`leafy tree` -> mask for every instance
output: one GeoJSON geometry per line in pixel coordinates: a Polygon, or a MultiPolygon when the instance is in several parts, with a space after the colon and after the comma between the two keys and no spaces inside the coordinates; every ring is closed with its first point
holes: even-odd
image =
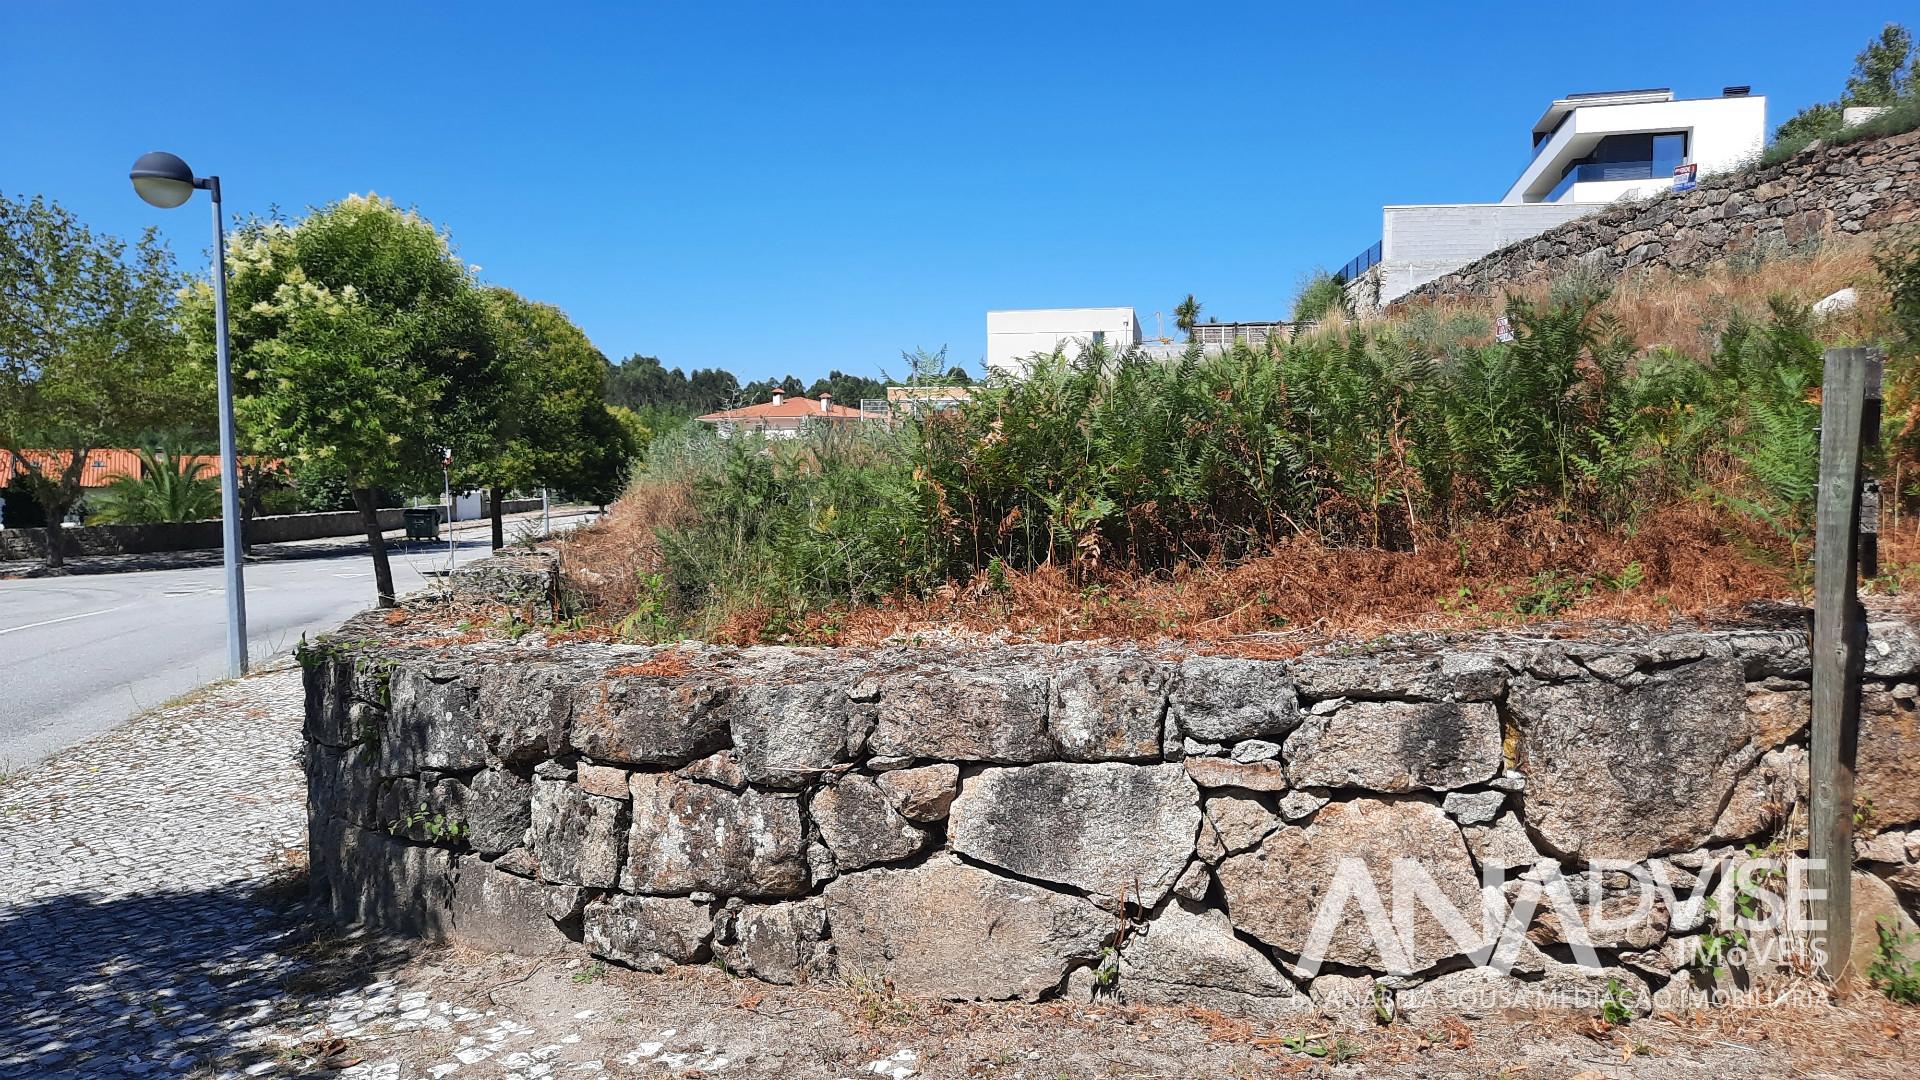
{"type": "Polygon", "coordinates": [[[778,380],[756,380],[748,383],[741,387],[737,399],[727,404],[733,406],[764,404],[770,402],[772,393],[777,389],[790,397],[802,396],[805,385],[791,373],[778,380]]]}
{"type": "Polygon", "coordinates": [[[149,229],[131,248],[115,237],[95,234],[61,206],[37,196],[25,202],[0,195],[0,448],[21,468],[21,482],[45,511],[49,526],[46,565],[59,568],[65,561],[60,521],[80,497],[83,472],[93,450],[138,442],[148,431],[176,427],[212,413],[211,353],[196,357],[181,348],[170,321],[177,280],[172,256],[149,229]]]}
{"type": "MultiPolygon", "coordinates": [[[[256,219],[241,224],[228,249],[237,411],[251,446],[301,466],[320,461],[343,478],[363,518],[374,563],[378,603],[394,604],[392,576],[377,516],[379,490],[436,487],[440,447],[452,448],[456,462],[485,458],[506,381],[486,300],[446,235],[424,218],[376,196],[351,196],[313,211],[297,223],[256,219]]],[[[202,281],[190,297],[201,333],[211,327],[210,287],[202,281]]]]}
{"type": "Polygon", "coordinates": [[[835,404],[857,409],[863,399],[880,399],[885,397],[886,381],[832,370],[826,378],[816,380],[807,389],[805,396],[818,399],[823,393],[831,394],[835,404]]]}
{"type": "Polygon", "coordinates": [[[1293,304],[1292,321],[1299,323],[1315,323],[1331,312],[1347,313],[1348,306],[1343,283],[1339,277],[1324,270],[1316,270],[1305,279],[1297,291],[1293,304]]]}
{"type": "Polygon", "coordinates": [[[95,519],[107,524],[137,524],[159,522],[188,522],[217,518],[220,513],[220,484],[207,463],[187,455],[159,453],[144,449],[136,450],[140,464],[138,474],[117,476],[105,489],[88,498],[95,519]]]}
{"type": "Polygon", "coordinates": [[[944,345],[937,350],[931,352],[923,348],[901,353],[901,358],[907,365],[907,372],[902,384],[909,386],[971,386],[974,380],[964,367],[949,363],[948,348],[944,345]]]}
{"type": "Polygon", "coordinates": [[[1832,135],[1842,128],[1844,107],[1892,106],[1910,100],[1920,88],[1920,52],[1915,51],[1911,33],[1901,24],[1889,23],[1856,57],[1852,74],[1847,78],[1844,91],[1838,101],[1813,104],[1803,109],[1775,130],[1776,143],[1799,143],[1832,135]]]}
{"type": "Polygon", "coordinates": [[[501,503],[508,490],[547,486],[605,503],[619,489],[637,447],[628,427],[610,413],[604,399],[607,362],[582,331],[556,307],[526,300],[506,288],[487,289],[497,352],[505,367],[508,385],[488,450],[460,469],[460,477],[490,487],[492,541],[495,548],[505,546],[501,503]]]}
{"type": "Polygon", "coordinates": [[[1920,55],[1914,54],[1912,34],[1901,24],[1888,23],[1883,28],[1879,37],[1867,45],[1857,56],[1853,73],[1848,77],[1842,101],[1850,106],[1887,106],[1907,98],[1920,82],[1920,55]]]}
{"type": "Polygon", "coordinates": [[[615,365],[608,365],[606,373],[606,400],[611,404],[637,410],[649,407],[672,409],[694,415],[713,411],[739,396],[739,382],[731,373],[718,369],[700,369],[688,374],[679,368],[667,369],[656,357],[633,355],[615,365]]]}
{"type": "Polygon", "coordinates": [[[1841,106],[1835,103],[1817,103],[1803,109],[1776,129],[1775,138],[1777,142],[1797,142],[1803,140],[1810,141],[1842,127],[1843,115],[1841,106]]]}
{"type": "Polygon", "coordinates": [[[1193,294],[1189,293],[1174,309],[1177,328],[1186,333],[1190,334],[1198,321],[1203,305],[1197,301],[1193,294]]]}

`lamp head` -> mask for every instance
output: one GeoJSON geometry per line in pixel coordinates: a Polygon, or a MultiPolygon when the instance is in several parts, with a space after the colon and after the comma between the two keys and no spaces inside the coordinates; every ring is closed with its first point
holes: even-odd
{"type": "Polygon", "coordinates": [[[161,208],[172,208],[183,204],[191,197],[196,185],[192,170],[180,157],[167,152],[153,151],[142,155],[133,165],[130,177],[138,195],[149,204],[161,208]]]}

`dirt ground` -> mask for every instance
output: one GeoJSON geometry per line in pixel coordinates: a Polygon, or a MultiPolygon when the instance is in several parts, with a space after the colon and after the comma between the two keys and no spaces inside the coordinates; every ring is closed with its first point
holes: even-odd
{"type": "MultiPolygon", "coordinates": [[[[1658,1016],[1611,1028],[1587,1013],[1516,1012],[1479,1019],[1357,1028],[1278,1029],[1200,1010],[1076,1004],[969,1005],[902,999],[883,986],[781,988],[706,968],[656,976],[571,957],[517,958],[446,947],[418,952],[381,980],[331,999],[332,1023],[283,1032],[279,1063],[311,1075],[395,1077],[543,1076],[813,1078],[995,1078],[1050,1080],[1121,1077],[1444,1077],[1641,1078],[1890,1077],[1911,1075],[1920,1062],[1920,1014],[1867,995],[1842,1006],[1723,1010],[1684,1017],[1658,1016]]],[[[339,970],[358,971],[361,964],[348,957],[339,970]]]]}

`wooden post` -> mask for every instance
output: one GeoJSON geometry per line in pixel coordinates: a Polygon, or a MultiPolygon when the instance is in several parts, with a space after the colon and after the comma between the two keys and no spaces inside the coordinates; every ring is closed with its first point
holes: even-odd
{"type": "MultiPolygon", "coordinates": [[[[1859,577],[1871,579],[1879,576],[1878,541],[1881,505],[1881,491],[1879,479],[1863,468],[1862,472],[1858,543],[1859,577]]],[[[1882,423],[1882,393],[1883,357],[1877,350],[1861,350],[1867,353],[1865,361],[1865,382],[1861,428],[1861,445],[1863,450],[1879,448],[1882,423]]]]}
{"type": "Polygon", "coordinates": [[[1809,820],[1810,887],[1815,891],[1809,914],[1816,927],[1812,940],[1824,953],[1823,970],[1837,985],[1850,974],[1852,835],[1855,736],[1857,732],[1865,623],[1856,590],[1861,516],[1862,448],[1870,439],[1877,444],[1878,411],[1867,428],[1869,389],[1878,398],[1880,355],[1877,349],[1828,349],[1825,354],[1815,550],[1812,668],[1811,802],[1809,820]]]}

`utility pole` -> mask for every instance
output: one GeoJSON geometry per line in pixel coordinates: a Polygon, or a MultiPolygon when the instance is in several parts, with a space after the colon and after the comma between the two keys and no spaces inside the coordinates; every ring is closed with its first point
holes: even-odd
{"type": "Polygon", "coordinates": [[[1858,973],[1851,970],[1854,773],[1865,637],[1865,616],[1856,594],[1863,553],[1870,562],[1878,560],[1868,536],[1863,534],[1862,450],[1879,445],[1882,352],[1874,348],[1827,349],[1822,393],[1821,444],[1814,560],[1814,621],[1812,647],[1811,803],[1809,813],[1809,914],[1825,975],[1836,984],[1858,973]]]}

